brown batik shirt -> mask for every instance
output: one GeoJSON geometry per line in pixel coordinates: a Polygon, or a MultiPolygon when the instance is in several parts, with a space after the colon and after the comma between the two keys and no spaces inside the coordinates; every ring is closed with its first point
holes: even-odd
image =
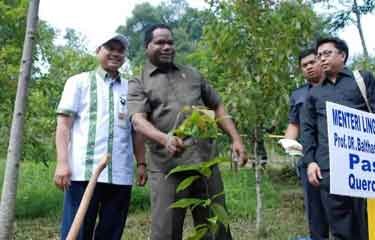
{"type": "MultiPolygon", "coordinates": [[[[139,77],[129,81],[128,102],[129,113],[131,117],[135,113],[145,113],[148,119],[156,128],[165,133],[172,131],[184,120],[183,114],[179,114],[183,107],[188,106],[206,106],[207,108],[215,110],[220,104],[220,100],[219,96],[209,83],[203,79],[202,75],[195,69],[187,66],[173,65],[168,71],[160,69],[148,62],[147,61],[139,77]]],[[[213,157],[213,144],[211,140],[198,140],[192,146],[188,147],[181,153],[172,157],[163,146],[155,142],[148,142],[150,158],[149,167],[149,171],[167,172],[175,166],[206,161],[213,157]]]]}

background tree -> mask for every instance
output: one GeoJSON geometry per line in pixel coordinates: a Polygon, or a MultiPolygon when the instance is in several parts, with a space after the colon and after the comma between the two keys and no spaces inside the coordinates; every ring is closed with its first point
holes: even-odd
{"type": "Polygon", "coordinates": [[[66,44],[62,46],[53,46],[52,41],[55,34],[52,28],[46,26],[45,32],[39,31],[39,35],[44,41],[40,40],[38,45],[42,54],[38,55],[39,61],[43,63],[43,71],[39,73],[36,80],[32,81],[30,90],[29,109],[27,115],[25,138],[24,158],[28,160],[40,161],[46,163],[50,160],[55,160],[54,134],[56,125],[56,116],[55,112],[66,80],[71,76],[86,71],[90,71],[96,67],[96,61],[94,56],[87,51],[82,36],[72,29],[67,29],[64,39],[66,40],[66,44]]]}
{"type": "Polygon", "coordinates": [[[284,2],[277,4],[268,5],[264,2],[260,1],[250,3],[239,0],[232,0],[225,3],[221,2],[218,7],[212,10],[216,15],[205,28],[205,33],[199,47],[198,51],[190,56],[203,72],[206,77],[212,82],[219,91],[242,132],[252,133],[255,128],[262,129],[271,125],[272,120],[277,120],[277,129],[283,129],[287,121],[289,92],[303,83],[303,79],[298,75],[298,61],[297,57],[302,48],[308,47],[319,34],[324,31],[322,23],[313,11],[311,6],[295,2],[284,2]]]}
{"type": "Polygon", "coordinates": [[[123,26],[119,26],[118,32],[122,33],[129,38],[129,58],[134,69],[139,68],[145,61],[143,41],[145,29],[149,26],[156,23],[163,23],[172,27],[176,44],[176,49],[178,53],[176,61],[182,63],[188,62],[187,55],[191,53],[196,49],[197,43],[201,36],[203,27],[207,19],[208,11],[200,11],[190,7],[185,0],[170,0],[162,2],[159,6],[153,6],[149,3],[143,3],[135,6],[131,16],[123,26]]]}
{"type": "Polygon", "coordinates": [[[359,57],[355,57],[352,59],[352,63],[350,64],[350,68],[353,69],[366,70],[372,72],[374,75],[375,71],[375,57],[369,57],[367,58],[363,56],[357,56],[359,57]]]}
{"type": "Polygon", "coordinates": [[[334,8],[338,9],[332,13],[329,20],[331,31],[334,32],[347,26],[354,23],[358,31],[362,46],[364,55],[367,59],[369,56],[365,40],[364,33],[362,26],[362,17],[367,14],[373,12],[375,5],[375,0],[338,0],[336,1],[329,1],[325,4],[329,6],[327,7],[334,8]]]}
{"type": "Polygon", "coordinates": [[[11,239],[15,212],[15,205],[17,189],[19,167],[19,163],[21,158],[21,151],[24,122],[24,117],[26,110],[28,87],[28,83],[30,79],[32,64],[33,60],[32,55],[32,51],[37,27],[38,19],[39,0],[32,0],[29,4],[26,29],[25,40],[23,45],[23,49],[16,97],[13,115],[11,131],[8,149],[7,160],[2,192],[0,206],[0,239],[11,239]]]}
{"type": "Polygon", "coordinates": [[[302,47],[308,46],[318,34],[322,32],[322,23],[316,15],[310,5],[292,1],[283,1],[279,3],[274,3],[267,1],[255,1],[231,0],[229,1],[211,1],[211,10],[215,16],[205,28],[203,39],[200,43],[199,51],[191,56],[203,71],[205,76],[211,81],[220,92],[222,97],[241,132],[247,134],[246,142],[252,144],[254,157],[257,158],[257,143],[264,137],[263,130],[275,125],[280,130],[285,128],[287,122],[288,102],[290,91],[303,82],[302,78],[297,75],[298,63],[297,57],[302,47]]]}
{"type": "Polygon", "coordinates": [[[28,1],[24,0],[17,3],[14,1],[0,1],[0,78],[0,123],[1,121],[0,130],[0,134],[5,137],[0,138],[0,156],[5,156],[6,145],[8,144],[9,128],[11,121],[11,113],[17,85],[17,77],[19,70],[19,65],[22,52],[22,46],[24,38],[26,22],[26,10],[28,1]]]}
{"type": "MultiPolygon", "coordinates": [[[[66,44],[62,46],[56,46],[53,42],[58,33],[50,26],[46,22],[40,21],[36,35],[36,44],[34,47],[32,73],[30,82],[29,99],[29,107],[26,118],[24,137],[24,144],[22,158],[32,160],[46,162],[55,158],[54,149],[55,109],[58,103],[63,86],[68,77],[83,71],[87,71],[95,67],[95,59],[91,53],[89,53],[85,46],[85,42],[81,35],[72,29],[67,29],[64,37],[66,44]]],[[[0,92],[0,133],[2,137],[0,140],[0,158],[5,158],[6,150],[9,139],[10,127],[13,105],[13,101],[15,97],[17,84],[16,77],[19,71],[19,63],[21,56],[21,50],[25,32],[27,0],[21,0],[19,1],[12,1],[12,6],[0,1],[0,43],[0,92]]]]}

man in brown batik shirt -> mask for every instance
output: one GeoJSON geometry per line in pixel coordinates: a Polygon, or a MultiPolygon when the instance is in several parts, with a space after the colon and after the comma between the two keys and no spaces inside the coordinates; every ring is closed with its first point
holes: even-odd
{"type": "MultiPolygon", "coordinates": [[[[176,193],[176,187],[187,175],[173,175],[165,177],[172,168],[184,164],[196,163],[209,160],[214,157],[212,140],[198,140],[187,148],[182,139],[168,134],[185,119],[180,112],[185,106],[205,106],[215,112],[215,118],[220,119],[219,126],[233,139],[232,150],[238,155],[240,160],[244,163],[244,147],[241,139],[231,119],[226,117],[227,115],[218,95],[215,91],[203,78],[199,72],[192,68],[175,64],[173,62],[175,52],[171,30],[167,25],[158,24],[150,27],[145,34],[145,44],[147,59],[140,77],[129,82],[128,102],[129,106],[129,111],[135,130],[141,133],[148,139],[149,147],[149,180],[151,191],[151,205],[152,211],[151,240],[177,240],[182,239],[183,225],[186,210],[181,208],[173,209],[168,207],[174,202],[182,198],[207,198],[224,191],[219,169],[216,165],[212,169],[213,175],[209,178],[202,178],[196,181],[184,191],[176,193]]],[[[209,215],[208,208],[198,206],[192,210],[194,225],[204,224],[209,215]]],[[[232,239],[229,229],[221,225],[214,239],[232,239]]],[[[223,195],[213,200],[225,206],[225,200],[223,195]]]]}

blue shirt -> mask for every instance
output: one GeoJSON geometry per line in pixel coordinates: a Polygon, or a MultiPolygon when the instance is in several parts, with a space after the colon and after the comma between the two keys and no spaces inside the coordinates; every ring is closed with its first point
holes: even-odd
{"type": "Polygon", "coordinates": [[[300,125],[301,114],[303,107],[304,104],[306,100],[306,97],[312,85],[308,83],[307,83],[293,91],[290,98],[290,107],[288,117],[288,122],[292,124],[296,124],[300,125]]]}
{"type": "Polygon", "coordinates": [[[72,116],[74,120],[71,132],[71,137],[69,151],[69,165],[72,172],[71,179],[74,181],[88,181],[103,156],[109,153],[111,154],[111,160],[98,178],[98,182],[122,185],[132,185],[133,177],[133,155],[132,130],[130,122],[128,118],[127,97],[128,86],[127,81],[120,76],[116,79],[113,79],[100,67],[94,71],[81,73],[70,78],[66,82],[64,90],[56,113],[72,116]]]}

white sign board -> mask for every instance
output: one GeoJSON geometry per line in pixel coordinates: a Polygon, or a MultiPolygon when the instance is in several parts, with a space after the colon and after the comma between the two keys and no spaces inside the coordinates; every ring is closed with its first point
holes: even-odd
{"type": "Polygon", "coordinates": [[[360,197],[367,198],[375,198],[375,114],[365,112],[333,103],[327,101],[326,106],[329,148],[330,170],[330,191],[334,194],[360,197]]]}

